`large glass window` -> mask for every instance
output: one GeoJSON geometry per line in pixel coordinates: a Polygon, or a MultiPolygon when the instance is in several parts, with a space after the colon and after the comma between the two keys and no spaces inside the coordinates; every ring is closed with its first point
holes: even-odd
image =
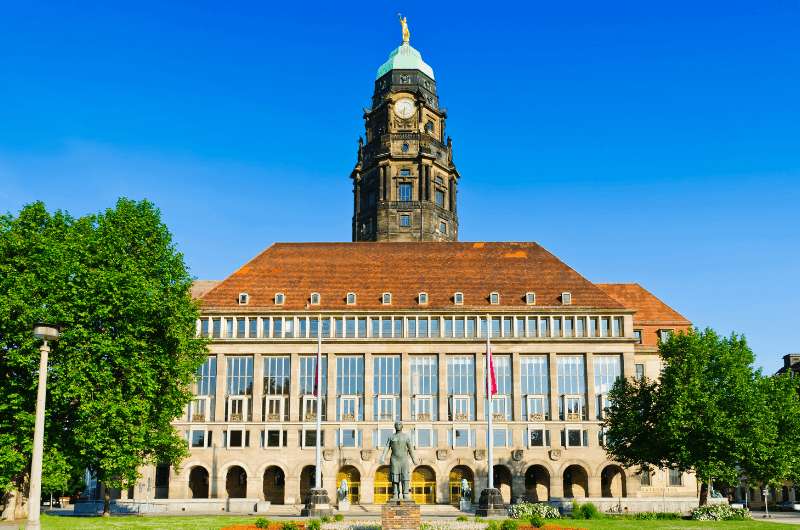
{"type": "Polygon", "coordinates": [[[410,357],[411,393],[412,398],[411,409],[412,418],[417,421],[436,421],[438,417],[438,360],[436,355],[416,355],[410,357]]]}
{"type": "Polygon", "coordinates": [[[511,421],[513,412],[512,409],[512,380],[511,357],[507,355],[494,355],[493,362],[497,386],[497,392],[492,399],[492,405],[493,419],[499,421],[511,421]]]}
{"type": "Polygon", "coordinates": [[[359,355],[336,356],[336,363],[337,421],[363,421],[364,364],[363,356],[359,355]]]}
{"type": "MultiPolygon", "coordinates": [[[[317,356],[301,356],[299,359],[300,367],[300,373],[299,390],[303,400],[301,414],[301,420],[311,422],[316,421],[316,396],[314,396],[317,356]]],[[[327,418],[328,367],[327,356],[323,355],[322,360],[321,383],[321,420],[326,422],[327,418]]]]}
{"type": "Polygon", "coordinates": [[[561,419],[572,420],[585,419],[585,396],[586,388],[584,359],[583,355],[558,355],[557,360],[557,388],[559,396],[559,414],[561,419]]]}
{"type": "Polygon", "coordinates": [[[400,355],[386,356],[373,356],[373,379],[374,389],[373,409],[374,418],[378,421],[395,421],[400,419],[400,390],[401,380],[400,355]]]}
{"type": "Polygon", "coordinates": [[[447,366],[448,402],[450,421],[454,421],[457,417],[459,421],[475,419],[475,361],[473,355],[455,355],[447,357],[447,366]]]}
{"type": "Polygon", "coordinates": [[[253,356],[226,356],[227,370],[227,393],[229,402],[226,408],[226,421],[251,421],[253,382],[253,356]]]}
{"type": "Polygon", "coordinates": [[[436,205],[443,208],[445,200],[445,196],[444,192],[440,190],[436,190],[435,195],[435,201],[436,205]]]}
{"type": "Polygon", "coordinates": [[[546,355],[527,356],[527,355],[520,358],[520,371],[521,393],[523,416],[530,421],[541,421],[549,419],[549,374],[548,359],[546,355]]]}
{"type": "Polygon", "coordinates": [[[266,356],[264,360],[264,401],[262,411],[262,421],[288,421],[289,417],[290,373],[290,356],[266,356]]]}
{"type": "Polygon", "coordinates": [[[597,401],[597,418],[602,420],[603,414],[603,410],[608,407],[607,395],[616,381],[621,376],[621,357],[618,355],[593,355],[594,380],[595,390],[597,401]]]}
{"type": "Polygon", "coordinates": [[[214,421],[214,414],[216,387],[217,361],[216,356],[209,356],[197,370],[196,375],[194,394],[197,398],[190,403],[189,410],[189,421],[202,422],[214,421]]]}

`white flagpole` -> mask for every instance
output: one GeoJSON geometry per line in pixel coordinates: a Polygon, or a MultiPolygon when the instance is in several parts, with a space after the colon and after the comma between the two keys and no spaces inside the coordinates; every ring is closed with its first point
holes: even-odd
{"type": "Polygon", "coordinates": [[[491,367],[489,360],[491,353],[490,339],[492,331],[491,328],[491,319],[487,314],[487,331],[485,368],[486,384],[485,384],[487,400],[487,411],[488,425],[487,436],[488,458],[488,489],[494,489],[493,478],[493,440],[492,403],[490,371],[491,367]]]}
{"type": "Polygon", "coordinates": [[[322,347],[322,318],[318,318],[317,327],[317,350],[316,381],[315,383],[317,392],[316,401],[316,448],[315,485],[316,489],[322,489],[321,476],[321,399],[322,389],[321,385],[322,373],[322,355],[321,351],[322,347]]]}

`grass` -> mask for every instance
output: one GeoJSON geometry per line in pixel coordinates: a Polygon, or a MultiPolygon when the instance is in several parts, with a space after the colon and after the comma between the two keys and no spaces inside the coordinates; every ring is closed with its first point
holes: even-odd
{"type": "MultiPolygon", "coordinates": [[[[218,530],[224,526],[236,524],[253,524],[257,518],[253,516],[210,515],[176,516],[113,516],[109,518],[52,516],[42,515],[42,526],[44,530],[52,530],[135,529],[206,530],[218,530]]],[[[742,530],[771,528],[773,530],[780,530],[781,525],[756,520],[750,521],[717,522],[678,520],[652,520],[648,521],[627,519],[606,518],[597,520],[578,520],[564,519],[547,521],[559,525],[590,530],[615,529],[629,529],[633,530],[652,529],[721,529],[742,530]]]]}

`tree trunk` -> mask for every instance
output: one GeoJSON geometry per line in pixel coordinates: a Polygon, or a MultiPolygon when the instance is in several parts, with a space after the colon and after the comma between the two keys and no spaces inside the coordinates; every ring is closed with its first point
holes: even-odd
{"type": "Polygon", "coordinates": [[[699,500],[699,505],[704,507],[707,503],[708,499],[708,482],[704,481],[701,484],[699,500]]]}
{"type": "Polygon", "coordinates": [[[110,490],[106,487],[104,488],[103,505],[103,512],[102,517],[108,517],[111,515],[110,508],[110,490]]]}
{"type": "Polygon", "coordinates": [[[2,513],[2,519],[8,521],[14,521],[16,517],[15,518],[15,513],[17,506],[17,500],[19,493],[16,488],[12,488],[9,492],[5,494],[3,499],[4,507],[2,513]]]}

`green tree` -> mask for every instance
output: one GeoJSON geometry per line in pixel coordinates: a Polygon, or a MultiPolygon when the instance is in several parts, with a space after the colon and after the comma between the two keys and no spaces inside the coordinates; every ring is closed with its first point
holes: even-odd
{"type": "MultiPolygon", "coordinates": [[[[198,308],[190,297],[191,277],[157,209],[150,202],[120,199],[113,209],[76,219],[63,213],[49,214],[40,202],[24,208],[17,218],[3,216],[0,228],[0,348],[5,377],[0,383],[0,442],[5,449],[0,451],[0,484],[5,489],[25,487],[33,428],[38,350],[31,336],[31,325],[38,320],[54,321],[64,326],[61,339],[53,347],[49,372],[46,447],[57,446],[68,465],[59,469],[91,469],[107,487],[124,487],[136,480],[138,467],[150,462],[177,464],[187,451],[185,443],[171,425],[190,398],[189,386],[205,354],[205,342],[194,337],[198,308]]],[[[109,499],[106,495],[104,513],[108,513],[109,499]]]]}
{"type": "Polygon", "coordinates": [[[740,464],[742,471],[749,480],[764,487],[769,486],[780,488],[786,480],[791,480],[797,483],[800,477],[800,400],[798,389],[800,378],[792,377],[790,373],[770,377],[759,376],[754,385],[751,396],[749,413],[746,418],[748,435],[740,464]]]}
{"type": "Polygon", "coordinates": [[[725,338],[707,330],[676,334],[659,346],[664,367],[658,381],[639,382],[628,380],[619,380],[610,393],[611,406],[604,421],[607,436],[606,449],[612,457],[624,464],[648,470],[652,467],[674,467],[684,472],[693,471],[701,482],[700,505],[707,503],[709,479],[716,478],[728,483],[736,482],[738,474],[737,465],[741,462],[747,437],[746,420],[752,389],[757,375],[752,368],[754,357],[744,338],[735,335],[725,338]]]}

